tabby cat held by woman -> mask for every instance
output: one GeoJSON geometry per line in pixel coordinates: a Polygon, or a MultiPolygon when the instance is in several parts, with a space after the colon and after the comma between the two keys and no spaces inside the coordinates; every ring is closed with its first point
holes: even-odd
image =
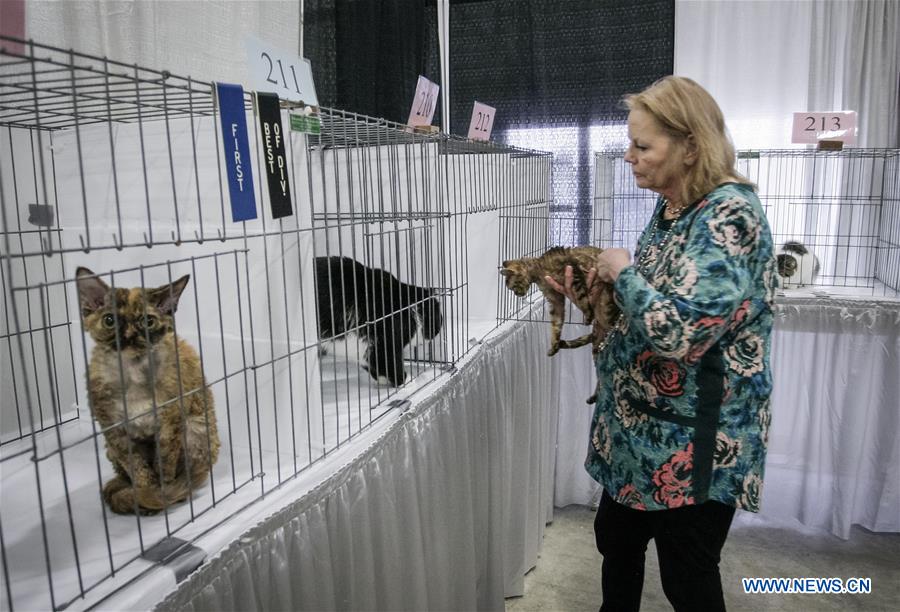
{"type": "Polygon", "coordinates": [[[548,302],[551,325],[551,340],[548,356],[553,356],[562,348],[576,348],[592,342],[594,355],[599,351],[604,338],[615,323],[619,314],[619,310],[613,299],[612,284],[593,281],[585,271],[594,265],[594,258],[604,250],[591,246],[572,247],[556,246],[551,248],[539,257],[524,257],[503,262],[500,272],[505,279],[506,286],[519,297],[526,296],[531,284],[536,284],[548,302]],[[561,340],[561,331],[565,321],[565,297],[549,285],[545,280],[549,277],[564,285],[567,273],[572,287],[577,295],[574,303],[584,315],[584,323],[593,327],[591,332],[573,340],[561,340]]]}
{"type": "Polygon", "coordinates": [[[84,327],[95,342],[88,368],[88,392],[92,414],[102,428],[106,442],[106,453],[114,468],[115,476],[103,486],[103,498],[114,513],[153,514],[184,500],[208,478],[220,447],[212,393],[206,384],[198,355],[186,341],[175,336],[173,318],[180,297],[189,280],[189,275],[157,288],[111,288],[90,270],[81,267],[75,272],[84,327]]]}

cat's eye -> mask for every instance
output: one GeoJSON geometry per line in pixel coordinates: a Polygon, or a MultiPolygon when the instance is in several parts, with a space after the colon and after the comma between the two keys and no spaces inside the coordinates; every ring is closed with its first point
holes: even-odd
{"type": "Polygon", "coordinates": [[[113,314],[105,314],[102,319],[103,325],[108,328],[113,328],[115,325],[115,318],[113,314]]]}
{"type": "Polygon", "coordinates": [[[146,318],[145,328],[149,330],[153,329],[157,326],[158,322],[158,318],[153,315],[147,315],[146,318]]]}

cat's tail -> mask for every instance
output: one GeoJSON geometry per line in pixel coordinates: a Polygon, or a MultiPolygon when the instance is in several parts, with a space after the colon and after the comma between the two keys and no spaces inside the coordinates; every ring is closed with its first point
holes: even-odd
{"type": "Polygon", "coordinates": [[[176,503],[184,501],[189,497],[191,490],[198,488],[206,481],[209,475],[207,469],[199,470],[194,470],[189,480],[187,473],[183,473],[170,482],[161,486],[149,487],[143,487],[135,489],[135,496],[137,503],[141,508],[152,511],[160,511],[176,503]]]}

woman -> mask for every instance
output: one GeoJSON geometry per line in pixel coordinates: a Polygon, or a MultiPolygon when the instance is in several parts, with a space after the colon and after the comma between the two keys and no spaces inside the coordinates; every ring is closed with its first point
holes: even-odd
{"type": "MultiPolygon", "coordinates": [[[[753,185],[734,170],[735,152],[726,133],[722,113],[710,94],[689,78],[666,77],[642,92],[627,97],[629,145],[624,161],[630,164],[638,186],[660,194],[651,221],[640,237],[634,263],[625,249],[605,249],[588,277],[614,283],[615,297],[623,313],[595,359],[600,388],[592,422],[587,471],[605,487],[595,521],[596,544],[602,555],[603,610],[639,610],[646,545],[655,539],[664,591],[676,610],[725,610],[717,563],[736,508],[758,512],[768,431],[770,386],[769,351],[776,264],[770,231],[753,185]]],[[[555,286],[571,297],[570,273],[565,287],[555,286]]]]}

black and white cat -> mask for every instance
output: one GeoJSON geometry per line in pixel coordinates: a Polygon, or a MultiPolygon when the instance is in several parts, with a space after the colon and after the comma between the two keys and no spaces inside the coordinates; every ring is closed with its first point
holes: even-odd
{"type": "Polygon", "coordinates": [[[796,241],[787,241],[779,250],[777,254],[777,269],[784,288],[797,288],[813,284],[820,270],[820,264],[818,258],[801,243],[796,241]]]}
{"type": "Polygon", "coordinates": [[[365,368],[374,379],[398,387],[407,379],[403,364],[403,351],[417,336],[427,341],[435,338],[441,330],[443,321],[440,304],[433,290],[404,283],[386,271],[367,267],[351,258],[334,256],[315,258],[318,307],[318,328],[320,338],[338,340],[356,332],[365,345],[365,368]]]}

